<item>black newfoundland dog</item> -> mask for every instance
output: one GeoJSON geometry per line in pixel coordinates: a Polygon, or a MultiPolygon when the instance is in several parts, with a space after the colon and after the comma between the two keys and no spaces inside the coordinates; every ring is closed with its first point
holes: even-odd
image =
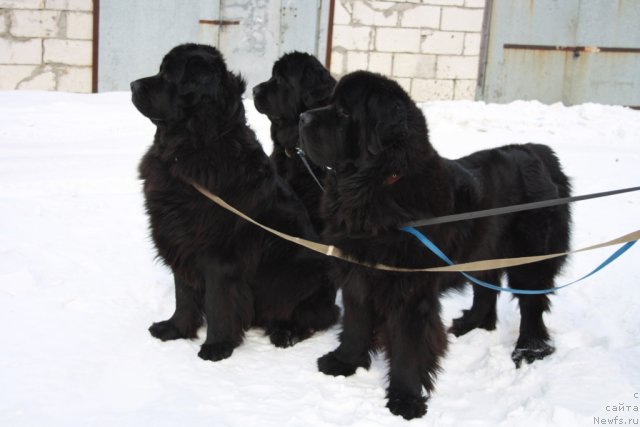
{"type": "MultiPolygon", "coordinates": [[[[327,105],[336,82],[325,67],[312,55],[300,52],[294,52],[283,55],[273,66],[271,78],[253,88],[253,98],[256,109],[261,113],[267,115],[271,123],[271,135],[273,142],[273,150],[271,157],[279,174],[288,181],[308,209],[312,222],[317,231],[322,230],[322,223],[319,213],[321,190],[296,153],[299,143],[298,120],[301,113],[307,110],[327,105]]],[[[321,179],[324,175],[324,170],[311,164],[314,173],[321,179]]]]}
{"type": "Polygon", "coordinates": [[[157,126],[154,143],[142,159],[139,169],[144,183],[144,192],[153,240],[160,256],[172,269],[175,281],[176,310],[170,319],[153,324],[149,329],[152,335],[162,340],[195,337],[205,315],[208,335],[199,353],[200,358],[215,361],[229,357],[242,340],[244,331],[253,325],[265,328],[273,344],[284,348],[310,336],[314,331],[327,328],[337,320],[338,310],[335,304],[335,287],[327,277],[327,261],[321,256],[271,235],[220,208],[194,189],[190,182],[197,183],[262,223],[291,234],[318,240],[304,206],[286,183],[278,175],[246,121],[241,96],[245,88],[243,79],[228,71],[220,53],[211,46],[188,44],[173,48],[164,58],[158,74],[131,83],[134,106],[157,126]]]}
{"type": "MultiPolygon", "coordinates": [[[[425,119],[421,111],[398,84],[379,75],[366,72],[356,72],[344,77],[337,85],[330,105],[303,113],[300,118],[301,145],[311,160],[334,171],[325,178],[326,193],[322,204],[326,240],[358,260],[414,268],[444,265],[412,236],[396,230],[403,223],[437,216],[568,196],[571,188],[553,152],[547,146],[531,144],[510,146],[478,152],[456,161],[440,157],[429,141],[425,119]]],[[[343,327],[338,348],[317,360],[320,371],[330,375],[352,375],[358,367],[370,367],[370,350],[381,344],[386,351],[390,367],[387,405],[391,412],[409,419],[421,416],[427,411],[421,388],[432,391],[440,357],[446,352],[447,340],[440,314],[439,294],[442,290],[464,284],[465,278],[455,273],[390,273],[341,263],[339,274],[343,291],[344,311],[343,327]]],[[[571,214],[566,206],[556,207],[420,228],[438,246],[456,262],[560,252],[568,250],[571,214]]],[[[554,351],[542,315],[550,308],[547,296],[520,296],[519,300],[521,315],[520,335],[512,357],[518,367],[523,360],[529,362],[542,358],[554,351]]],[[[478,273],[479,279],[497,283],[505,274],[512,289],[551,289],[564,260],[556,259],[536,264],[478,273]]],[[[475,286],[473,305],[452,325],[451,332],[461,335],[475,328],[495,329],[496,320],[496,292],[475,286]]]]}

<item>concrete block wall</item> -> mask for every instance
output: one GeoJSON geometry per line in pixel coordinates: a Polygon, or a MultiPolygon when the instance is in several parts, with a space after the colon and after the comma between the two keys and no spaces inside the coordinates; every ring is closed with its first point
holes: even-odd
{"type": "Polygon", "coordinates": [[[406,0],[402,1],[388,0],[335,0],[335,6],[331,62],[331,72],[338,78],[349,72],[362,69],[380,73],[398,81],[417,102],[432,100],[474,100],[476,88],[485,0],[406,0]]]}
{"type": "Polygon", "coordinates": [[[0,0],[0,90],[24,89],[37,90],[54,90],[85,93],[92,92],[92,74],[93,0],[0,0]]]}

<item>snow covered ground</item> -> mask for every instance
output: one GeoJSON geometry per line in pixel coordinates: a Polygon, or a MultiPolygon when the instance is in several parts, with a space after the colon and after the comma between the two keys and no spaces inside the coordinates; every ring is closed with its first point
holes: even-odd
{"type": "MultiPolygon", "coordinates": [[[[383,426],[588,426],[610,419],[640,425],[640,370],[640,247],[634,247],[614,264],[591,278],[552,297],[554,308],[545,318],[555,339],[556,353],[544,360],[517,370],[509,358],[518,334],[519,316],[516,302],[506,295],[499,298],[497,331],[477,330],[461,338],[450,337],[449,351],[426,417],[409,423],[389,413],[384,406],[386,361],[376,356],[370,371],[360,370],[351,378],[331,378],[316,372],[316,358],[337,346],[338,326],[286,350],[274,348],[259,330],[252,330],[231,358],[214,364],[196,357],[201,340],[160,343],[146,331],[153,321],[167,318],[173,311],[173,284],[168,270],[154,259],[136,170],[138,161],[151,142],[155,128],[131,106],[128,92],[90,95],[32,92],[0,92],[0,426],[383,426]]],[[[469,102],[444,102],[424,104],[434,146],[446,157],[456,157],[483,148],[514,142],[536,141],[553,146],[579,194],[640,185],[640,112],[616,107],[586,105],[569,108],[526,101],[500,106],[469,102]]],[[[597,243],[640,228],[640,196],[639,192],[574,204],[574,248],[597,243]]],[[[559,285],[585,274],[612,252],[612,248],[572,256],[559,285]]],[[[447,324],[471,303],[470,291],[445,298],[443,317],[447,324]]],[[[270,152],[268,121],[247,102],[249,122],[270,152]]]]}

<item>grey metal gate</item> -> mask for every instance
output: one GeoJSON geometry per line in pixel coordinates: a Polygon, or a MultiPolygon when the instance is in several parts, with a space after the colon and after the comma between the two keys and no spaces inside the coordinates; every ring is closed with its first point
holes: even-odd
{"type": "Polygon", "coordinates": [[[492,0],[492,8],[486,16],[490,19],[486,58],[486,67],[479,81],[479,97],[489,102],[507,102],[518,99],[536,99],[546,103],[561,102],[570,105],[587,102],[640,106],[640,0],[492,0]]]}
{"type": "Polygon", "coordinates": [[[324,59],[326,47],[328,0],[102,0],[100,4],[99,14],[98,63],[98,91],[128,90],[130,80],[156,73],[163,55],[172,47],[180,43],[191,42],[211,44],[219,48],[225,57],[230,69],[243,74],[250,87],[267,78],[270,74],[272,64],[281,54],[293,50],[305,51],[324,59]]]}

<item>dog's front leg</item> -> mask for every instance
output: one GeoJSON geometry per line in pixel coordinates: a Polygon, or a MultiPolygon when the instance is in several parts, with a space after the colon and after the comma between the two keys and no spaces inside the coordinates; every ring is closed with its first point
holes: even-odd
{"type": "MultiPolygon", "coordinates": [[[[387,351],[389,359],[389,385],[387,391],[387,406],[392,413],[410,419],[421,417],[426,413],[427,407],[426,402],[428,398],[422,395],[423,385],[429,394],[433,389],[435,377],[439,367],[438,360],[446,352],[447,340],[445,329],[440,317],[440,305],[435,294],[429,297],[408,301],[405,306],[393,312],[386,320],[388,343],[387,351]]],[[[430,286],[423,283],[417,286],[430,286]]]]}
{"type": "Polygon", "coordinates": [[[358,367],[369,368],[371,361],[369,352],[372,348],[373,334],[373,309],[369,294],[369,286],[362,275],[351,272],[343,282],[343,302],[344,306],[343,327],[338,348],[318,359],[318,367],[320,371],[328,375],[339,376],[348,376],[354,374],[358,367]]]}
{"type": "Polygon", "coordinates": [[[196,338],[198,329],[202,324],[201,293],[190,283],[183,279],[179,279],[174,272],[175,294],[176,306],[174,314],[169,319],[159,322],[154,323],[149,329],[152,336],[164,341],[185,338],[196,338]]]}
{"type": "Polygon", "coordinates": [[[228,358],[236,347],[242,342],[244,331],[250,327],[253,315],[253,300],[248,285],[243,281],[241,272],[238,267],[219,262],[210,262],[203,262],[202,272],[205,286],[204,306],[207,323],[207,337],[198,354],[201,359],[216,361],[228,358]]]}

